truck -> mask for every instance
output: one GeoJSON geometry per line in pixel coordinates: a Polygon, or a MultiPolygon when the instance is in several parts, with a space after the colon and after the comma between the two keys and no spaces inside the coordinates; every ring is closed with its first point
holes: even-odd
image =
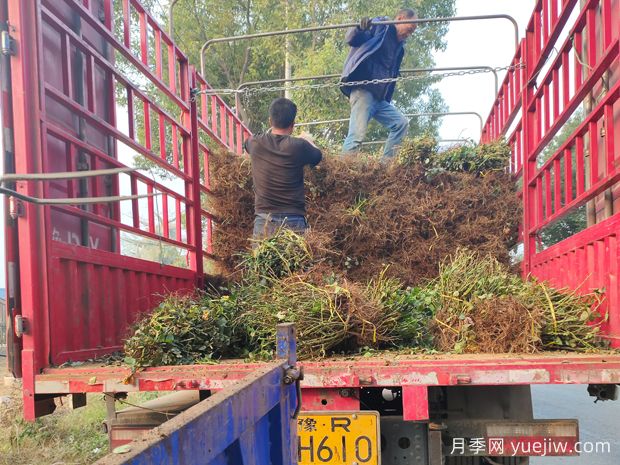
{"type": "MultiPolygon", "coordinates": [[[[201,202],[210,192],[209,158],[214,145],[239,153],[251,131],[195,68],[170,36],[138,0],[0,0],[3,146],[7,284],[7,346],[9,371],[23,382],[24,417],[30,421],[54,411],[56,397],[68,396],[75,408],[86,404],[86,393],[104,393],[108,402],[108,426],[112,445],[124,444],[155,424],[116,410],[115,401],[132,391],[161,391],[191,394],[184,407],[220,398],[256,373],[265,374],[266,364],[233,361],[210,365],[148,367],[136,372],[123,365],[100,366],[87,361],[121,350],[124,336],[138,315],[153,308],[162,293],[202,288],[209,279],[209,264],[215,257],[212,237],[217,220],[201,202]],[[181,251],[185,261],[171,263],[130,252],[132,238],[161,249],[181,251]],[[172,185],[127,167],[133,153],[141,156],[176,180],[172,185]],[[85,361],[78,367],[66,366],[68,361],[85,361]]],[[[614,0],[537,0],[525,34],[518,46],[483,129],[483,142],[505,138],[512,150],[510,166],[524,207],[520,229],[523,277],[534,276],[556,287],[604,291],[602,335],[614,349],[620,347],[619,209],[620,151],[620,1],[614,0]],[[543,245],[540,238],[545,229],[582,208],[587,212],[587,227],[556,243],[543,245]],[[540,156],[579,109],[584,117],[544,161],[540,156]]],[[[532,412],[531,385],[581,384],[598,400],[615,400],[620,379],[620,354],[564,353],[412,356],[399,355],[301,362],[301,411],[295,423],[297,460],[303,464],[526,464],[532,455],[577,455],[580,431],[576,419],[536,420],[532,412]]],[[[196,457],[206,443],[186,444],[196,457]]],[[[288,394],[279,400],[285,403],[299,398],[288,394]]],[[[236,413],[226,421],[244,423],[236,413]]]]}

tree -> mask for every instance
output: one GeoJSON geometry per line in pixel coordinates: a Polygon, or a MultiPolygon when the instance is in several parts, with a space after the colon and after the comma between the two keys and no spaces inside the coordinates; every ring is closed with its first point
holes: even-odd
{"type": "MultiPolygon", "coordinates": [[[[200,63],[200,48],[205,41],[212,38],[319,25],[353,22],[364,16],[393,16],[402,5],[398,0],[376,2],[369,0],[332,1],[324,0],[289,0],[288,23],[284,22],[285,0],[237,0],[233,2],[222,2],[218,0],[179,0],[175,8],[175,39],[194,65],[200,63]]],[[[239,42],[215,44],[208,49],[204,76],[214,88],[236,88],[241,82],[282,78],[284,74],[284,36],[239,42]]],[[[290,37],[290,58],[293,76],[303,76],[339,73],[349,48],[344,41],[344,29],[301,34],[290,37]]],[[[348,117],[348,106],[345,98],[337,88],[292,91],[292,97],[299,105],[299,120],[334,119],[348,117]]],[[[433,111],[445,111],[446,107],[440,95],[430,87],[436,78],[424,77],[423,79],[399,83],[394,102],[406,113],[433,111]]],[[[444,36],[447,31],[447,24],[434,24],[420,27],[408,42],[403,67],[433,67],[433,52],[445,48],[444,36]]],[[[272,99],[284,93],[264,92],[243,99],[246,112],[246,121],[253,131],[265,130],[267,107],[272,99]]],[[[450,16],[454,15],[454,0],[416,0],[412,5],[421,18],[450,16]]],[[[437,120],[422,121],[412,129],[412,133],[436,132],[437,120]]],[[[330,137],[342,141],[346,124],[339,128],[325,129],[330,137]]],[[[381,138],[382,129],[372,128],[369,137],[381,138]]]]}

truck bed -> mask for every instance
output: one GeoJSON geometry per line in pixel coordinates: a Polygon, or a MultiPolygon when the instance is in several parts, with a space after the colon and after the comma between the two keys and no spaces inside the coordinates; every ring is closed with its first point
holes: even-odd
{"type": "MultiPolygon", "coordinates": [[[[325,359],[300,363],[304,369],[305,377],[302,383],[303,389],[322,388],[348,388],[394,386],[513,385],[546,384],[620,384],[620,352],[611,352],[588,354],[565,352],[536,354],[478,354],[404,355],[396,353],[384,353],[370,357],[357,356],[325,359]]],[[[178,390],[219,390],[230,386],[261,366],[261,363],[248,363],[238,360],[227,360],[214,365],[195,365],[152,367],[144,369],[132,374],[131,368],[126,366],[104,366],[94,363],[64,368],[47,368],[35,377],[35,394],[61,394],[97,392],[173,391],[178,390]]]]}

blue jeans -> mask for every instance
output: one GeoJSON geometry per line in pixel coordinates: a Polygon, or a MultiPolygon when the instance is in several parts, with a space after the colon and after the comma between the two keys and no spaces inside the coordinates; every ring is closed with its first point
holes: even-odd
{"type": "Polygon", "coordinates": [[[349,97],[351,110],[348,135],[345,140],[343,146],[343,152],[354,152],[359,151],[366,134],[369,121],[372,117],[389,130],[389,135],[384,148],[384,157],[393,157],[395,145],[400,144],[408,132],[409,120],[395,106],[388,102],[383,100],[377,100],[368,90],[355,88],[349,97]]]}
{"type": "Polygon", "coordinates": [[[308,225],[304,215],[286,214],[280,214],[258,213],[255,217],[254,222],[253,237],[256,239],[261,239],[269,237],[276,233],[281,228],[289,229],[297,233],[302,234],[307,231],[308,225]]]}

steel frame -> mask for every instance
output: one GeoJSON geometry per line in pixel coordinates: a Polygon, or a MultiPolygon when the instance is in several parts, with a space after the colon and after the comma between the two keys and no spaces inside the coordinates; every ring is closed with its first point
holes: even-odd
{"type": "MultiPolygon", "coordinates": [[[[479,119],[480,127],[480,135],[482,135],[482,128],[483,122],[482,117],[479,113],[475,112],[426,112],[422,113],[410,113],[403,115],[407,117],[430,116],[459,116],[470,115],[475,116],[479,119]]],[[[298,127],[304,127],[317,125],[324,124],[329,124],[336,123],[345,122],[349,121],[349,118],[340,118],[342,119],[323,120],[319,121],[296,123],[295,126],[298,127]]]]}
{"type": "MultiPolygon", "coordinates": [[[[237,88],[235,94],[235,105],[238,116],[242,105],[239,96],[242,90],[252,86],[267,84],[273,84],[295,82],[315,80],[320,80],[320,81],[340,78],[341,74],[327,74],[304,77],[299,77],[243,82],[237,88]]],[[[399,70],[401,74],[429,72],[454,71],[481,70],[486,70],[494,74],[495,91],[493,95],[497,95],[499,87],[499,81],[497,72],[493,67],[487,66],[467,66],[465,67],[447,67],[425,68],[412,68],[399,70]]],[[[217,94],[216,89],[212,90],[217,94]]]]}
{"type": "Polygon", "coordinates": [[[618,140],[620,121],[618,106],[620,99],[620,38],[617,26],[620,22],[620,5],[609,0],[586,0],[581,6],[575,22],[562,45],[558,41],[573,12],[580,5],[576,0],[554,1],[538,0],[527,30],[513,61],[526,60],[526,69],[518,73],[508,73],[484,128],[484,141],[506,136],[512,148],[511,173],[523,180],[522,198],[525,207],[522,228],[524,248],[523,273],[532,274],[558,287],[566,286],[583,290],[606,289],[603,311],[607,312],[608,320],[603,323],[603,331],[614,347],[620,347],[620,286],[617,275],[620,264],[618,249],[619,214],[613,212],[618,194],[617,184],[620,180],[618,140]],[[543,230],[585,204],[593,205],[595,221],[584,230],[544,250],[539,250],[538,237],[543,230]],[[568,138],[540,165],[537,160],[542,152],[559,133],[574,111],[582,107],[591,94],[599,97],[592,106],[586,108],[584,119],[568,138]],[[603,212],[598,206],[605,191],[611,207],[603,212]],[[559,52],[549,63],[547,57],[554,48],[559,52]]]}
{"type": "MultiPolygon", "coordinates": [[[[346,23],[339,24],[282,30],[218,38],[207,40],[202,46],[200,52],[201,75],[205,76],[205,53],[208,47],[214,44],[224,42],[233,42],[249,40],[259,38],[270,37],[320,31],[340,29],[344,29],[358,26],[360,23],[346,23]]],[[[378,25],[415,24],[423,24],[444,22],[467,21],[473,21],[499,19],[506,19],[511,22],[514,28],[515,42],[516,47],[519,43],[518,23],[511,16],[502,14],[496,15],[487,15],[433,18],[400,20],[373,21],[373,24],[378,25]]]]}
{"type": "Polygon", "coordinates": [[[122,0],[119,28],[114,29],[112,1],[42,0],[31,2],[5,0],[7,21],[16,25],[14,40],[15,54],[11,59],[12,88],[25,90],[2,95],[5,102],[12,102],[14,125],[10,128],[14,141],[15,167],[6,171],[22,178],[53,172],[81,172],[62,179],[58,173],[45,183],[17,182],[15,176],[7,178],[8,193],[43,206],[27,203],[17,212],[13,221],[7,224],[7,237],[13,238],[6,256],[16,265],[8,272],[27,293],[11,288],[23,300],[14,302],[14,315],[24,322],[25,332],[20,338],[22,367],[16,362],[12,367],[17,375],[23,374],[25,417],[31,419],[51,409],[50,400],[34,395],[34,374],[50,363],[99,355],[120,348],[123,331],[139,312],[152,308],[158,301],[152,294],[201,286],[204,275],[204,260],[212,257],[212,216],[202,205],[202,197],[209,192],[208,158],[211,150],[204,140],[209,139],[224,148],[239,152],[249,131],[219,96],[192,100],[192,89],[208,86],[169,37],[137,0],[122,0]],[[187,269],[126,257],[120,249],[122,234],[176,249],[188,257],[187,269]],[[125,174],[129,181],[123,185],[114,174],[127,168],[118,158],[119,149],[139,155],[177,181],[176,187],[133,170],[125,174]],[[119,71],[116,61],[122,60],[142,75],[143,83],[138,87],[119,71]],[[115,93],[124,99],[127,113],[116,112],[115,93]],[[130,198],[122,217],[120,207],[109,202],[130,198]],[[124,290],[109,296],[105,289],[113,286],[124,290]],[[81,302],[74,293],[81,285],[85,293],[81,302]],[[106,170],[102,176],[89,176],[86,172],[106,170]],[[144,89],[146,81],[159,95],[144,89]],[[102,286],[90,286],[84,281],[99,282],[102,286]],[[53,64],[50,55],[59,58],[53,64]],[[91,319],[97,324],[83,324],[91,319]]]}
{"type": "MultiPolygon", "coordinates": [[[[412,68],[399,70],[401,74],[448,71],[484,70],[493,73],[495,82],[495,95],[497,94],[499,83],[497,71],[493,67],[487,66],[467,66],[463,67],[446,67],[424,68],[412,68]]],[[[327,80],[341,77],[340,73],[335,74],[330,74],[313,76],[277,79],[257,81],[249,81],[241,83],[237,88],[237,92],[245,88],[257,85],[282,83],[303,81],[310,80],[327,80]]]]}
{"type": "MultiPolygon", "coordinates": [[[[419,384],[429,386],[474,385],[576,384],[614,384],[620,382],[620,354],[609,353],[602,355],[577,354],[506,355],[498,354],[476,355],[441,355],[428,359],[412,356],[402,356],[389,360],[378,357],[370,359],[356,358],[346,360],[330,359],[329,363],[321,362],[299,362],[304,368],[304,379],[301,386],[306,390],[324,388],[335,389],[348,388],[413,385],[419,384]]],[[[47,368],[36,377],[36,393],[68,394],[72,392],[108,392],[169,391],[192,389],[224,389],[258,368],[262,364],[231,361],[216,365],[204,365],[149,367],[135,373],[129,384],[123,382],[131,373],[131,368],[114,366],[107,367],[47,368]]]]}
{"type": "MultiPolygon", "coordinates": [[[[427,359],[408,357],[387,360],[382,358],[337,360],[331,359],[327,362],[305,362],[298,364],[303,368],[304,378],[302,382],[302,410],[316,409],[329,410],[360,410],[359,390],[363,388],[400,386],[403,393],[403,416],[405,421],[428,421],[428,388],[436,386],[512,386],[538,384],[614,384],[620,382],[620,356],[616,354],[604,355],[546,355],[532,356],[489,355],[475,357],[451,354],[427,359]]],[[[134,374],[131,385],[122,382],[132,371],[128,368],[113,367],[97,368],[47,369],[37,377],[37,392],[63,394],[74,392],[116,392],[196,390],[226,390],[263,365],[228,362],[220,365],[201,365],[147,368],[134,374]]]]}
{"type": "MultiPolygon", "coordinates": [[[[460,139],[439,139],[435,142],[440,143],[465,143],[471,141],[468,139],[462,138],[460,139]]],[[[361,144],[362,146],[369,145],[378,145],[383,144],[387,142],[387,140],[382,140],[378,141],[374,141],[362,142],[361,144]]]]}

